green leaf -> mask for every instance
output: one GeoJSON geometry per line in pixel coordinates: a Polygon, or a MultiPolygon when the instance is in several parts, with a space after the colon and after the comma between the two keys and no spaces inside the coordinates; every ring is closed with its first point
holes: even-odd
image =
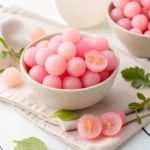
{"type": "Polygon", "coordinates": [[[144,110],[144,107],[142,107],[138,109],[137,110],[138,113],[144,110]]]}
{"type": "Polygon", "coordinates": [[[3,59],[5,59],[7,57],[7,53],[3,51],[2,52],[0,55],[0,58],[3,59]]]}
{"type": "Polygon", "coordinates": [[[61,119],[62,120],[67,121],[75,119],[81,117],[81,113],[80,113],[76,111],[62,110],[58,110],[60,111],[56,111],[52,116],[53,118],[57,117],[61,119]]]}
{"type": "Polygon", "coordinates": [[[3,73],[5,69],[1,69],[0,72],[1,73],[3,73]]]}
{"type": "Polygon", "coordinates": [[[140,80],[135,80],[137,81],[134,81],[131,83],[132,87],[137,88],[135,89],[139,89],[142,85],[143,87],[144,82],[140,80]]]}
{"type": "Polygon", "coordinates": [[[137,97],[141,100],[145,100],[146,99],[144,95],[141,93],[137,93],[137,97]]]}
{"type": "Polygon", "coordinates": [[[149,81],[150,75],[150,73],[147,73],[145,76],[145,80],[148,81],[149,81]]]}
{"type": "Polygon", "coordinates": [[[26,138],[20,141],[14,140],[15,143],[17,143],[16,148],[15,146],[14,150],[48,150],[48,149],[44,143],[44,141],[43,143],[40,139],[33,137],[29,137],[31,138],[26,138]]]}
{"type": "Polygon", "coordinates": [[[24,50],[24,48],[21,48],[19,52],[19,56],[21,56],[24,50]]]}
{"type": "Polygon", "coordinates": [[[136,112],[136,115],[138,123],[141,124],[142,124],[142,121],[138,114],[137,110],[136,112]]]}
{"type": "Polygon", "coordinates": [[[136,107],[140,105],[140,104],[136,102],[133,102],[128,105],[130,109],[134,109],[136,107]]]}
{"type": "Polygon", "coordinates": [[[148,103],[147,108],[150,112],[150,104],[149,105],[148,103]]]}
{"type": "Polygon", "coordinates": [[[6,49],[7,47],[8,49],[8,46],[5,40],[1,37],[0,36],[0,41],[6,49]]]}

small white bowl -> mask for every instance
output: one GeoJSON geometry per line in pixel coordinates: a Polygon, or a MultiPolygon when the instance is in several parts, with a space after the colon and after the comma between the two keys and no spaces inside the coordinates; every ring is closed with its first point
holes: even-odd
{"type": "Polygon", "coordinates": [[[150,58],[150,36],[142,35],[134,33],[123,28],[116,24],[112,19],[110,15],[111,12],[114,8],[113,3],[111,2],[108,7],[107,12],[107,18],[112,29],[115,33],[124,46],[127,47],[128,51],[135,56],[143,58],[150,58]]]}
{"type": "MultiPolygon", "coordinates": [[[[51,107],[56,109],[75,110],[86,108],[95,104],[102,100],[108,93],[112,86],[114,82],[115,81],[119,66],[119,59],[117,54],[115,50],[111,48],[111,49],[115,54],[118,60],[118,65],[117,67],[108,79],[104,81],[103,82],[91,87],[73,90],[58,89],[47,87],[35,81],[28,75],[26,66],[23,59],[24,54],[27,49],[31,47],[36,46],[36,44],[43,40],[51,40],[49,39],[56,35],[57,34],[52,34],[54,35],[49,35],[41,38],[35,41],[25,48],[20,61],[21,69],[25,77],[28,82],[30,87],[34,90],[35,95],[37,95],[39,99],[40,100],[51,107]]],[[[81,34],[85,37],[89,37],[89,35],[81,34]]]]}

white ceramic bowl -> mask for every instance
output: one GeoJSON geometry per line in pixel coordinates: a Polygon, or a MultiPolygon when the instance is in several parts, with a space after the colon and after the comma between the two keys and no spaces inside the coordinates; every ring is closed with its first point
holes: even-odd
{"type": "Polygon", "coordinates": [[[101,23],[102,23],[106,16],[105,15],[105,10],[106,10],[108,5],[111,0],[55,0],[56,5],[59,13],[62,18],[68,25],[78,28],[89,28],[97,25],[101,23]]]}
{"type": "Polygon", "coordinates": [[[133,33],[123,28],[118,25],[112,20],[110,16],[110,12],[114,9],[113,3],[111,2],[108,7],[107,12],[107,18],[112,29],[120,40],[122,44],[126,47],[127,47],[128,51],[132,54],[138,57],[145,58],[150,58],[150,36],[141,35],[139,34],[133,33]]]}
{"type": "MultiPolygon", "coordinates": [[[[23,59],[23,56],[25,52],[29,47],[33,47],[34,46],[38,43],[43,40],[48,40],[57,34],[52,34],[54,35],[49,35],[41,38],[32,43],[28,46],[25,49],[22,55],[20,63],[21,65],[21,69],[26,79],[29,83],[29,85],[34,91],[38,98],[46,104],[54,108],[59,109],[72,110],[76,110],[86,108],[95,104],[102,100],[108,93],[112,86],[116,78],[117,73],[118,71],[119,63],[119,59],[117,53],[112,49],[114,52],[118,60],[118,65],[117,67],[108,79],[103,82],[96,85],[88,88],[84,88],[75,90],[71,90],[57,89],[44,86],[35,81],[28,75],[26,66],[23,59]]],[[[85,35],[84,33],[84,36],[89,37],[89,35],[85,35]]]]}

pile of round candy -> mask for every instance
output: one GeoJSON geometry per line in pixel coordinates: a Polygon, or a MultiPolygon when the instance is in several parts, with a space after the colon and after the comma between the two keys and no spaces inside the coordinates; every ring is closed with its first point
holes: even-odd
{"type": "Polygon", "coordinates": [[[97,117],[91,114],[87,114],[81,117],[78,122],[77,127],[79,134],[83,137],[87,139],[94,139],[100,136],[101,134],[107,136],[114,136],[120,132],[122,127],[126,122],[126,116],[124,112],[117,110],[115,111],[107,112],[103,114],[99,117],[97,117]]]}
{"type": "Polygon", "coordinates": [[[34,47],[32,47],[26,50],[23,56],[24,62],[28,66],[29,70],[29,76],[34,80],[46,86],[54,88],[65,89],[77,89],[89,87],[97,84],[107,79],[116,67],[118,62],[116,56],[109,48],[109,44],[107,40],[103,37],[93,37],[87,38],[82,36],[77,29],[73,28],[68,28],[60,35],[56,35],[48,41],[49,40],[44,40],[40,42],[34,47]]]}
{"type": "Polygon", "coordinates": [[[150,0],[113,0],[113,4],[115,8],[112,10],[110,15],[114,22],[116,22],[119,26],[123,27],[123,28],[135,33],[139,34],[143,34],[149,36],[150,36],[150,0]]]}

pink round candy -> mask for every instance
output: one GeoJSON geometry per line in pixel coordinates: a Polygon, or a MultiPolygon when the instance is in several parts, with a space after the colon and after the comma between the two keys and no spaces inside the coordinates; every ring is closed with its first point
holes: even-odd
{"type": "Polygon", "coordinates": [[[47,48],[42,48],[38,50],[35,56],[35,59],[38,65],[45,66],[46,59],[52,54],[50,50],[47,48]]]}
{"type": "Polygon", "coordinates": [[[71,42],[75,44],[79,42],[81,38],[80,34],[78,30],[74,28],[68,28],[65,30],[64,31],[62,34],[62,40],[64,41],[71,42]]]}
{"type": "Polygon", "coordinates": [[[62,39],[61,35],[57,35],[52,38],[53,39],[57,40],[62,41],[62,39]]]}
{"type": "Polygon", "coordinates": [[[105,80],[110,76],[109,72],[108,72],[104,70],[105,71],[103,71],[99,73],[101,80],[101,82],[105,80]]]}
{"type": "Polygon", "coordinates": [[[131,21],[131,20],[127,18],[122,18],[124,19],[120,19],[117,23],[117,24],[125,29],[130,30],[132,28],[131,21]]]}
{"type": "Polygon", "coordinates": [[[64,77],[63,84],[63,89],[78,89],[82,88],[82,83],[80,79],[76,77],[69,76],[65,78],[64,77]]]}
{"type": "Polygon", "coordinates": [[[65,72],[67,65],[67,63],[64,57],[60,55],[55,54],[50,56],[47,58],[47,59],[45,63],[45,67],[48,73],[54,76],[57,76],[63,74],[65,72]]]}
{"type": "Polygon", "coordinates": [[[147,31],[143,34],[149,36],[150,36],[150,31],[147,31]]]}
{"type": "Polygon", "coordinates": [[[137,28],[132,28],[130,31],[134,33],[142,34],[142,33],[141,29],[137,28]]]}
{"type": "Polygon", "coordinates": [[[123,9],[126,5],[126,4],[130,2],[130,0],[113,0],[113,3],[116,8],[118,8],[123,9]]]}
{"type": "Polygon", "coordinates": [[[100,77],[99,73],[88,71],[86,71],[84,75],[82,77],[82,81],[83,85],[85,88],[88,87],[93,86],[99,83],[100,83],[100,77]]]}
{"type": "Polygon", "coordinates": [[[143,7],[142,8],[142,14],[143,14],[147,17],[149,17],[149,10],[147,8],[143,7]]]}
{"type": "Polygon", "coordinates": [[[77,49],[76,51],[76,49],[75,45],[73,43],[69,42],[65,42],[61,44],[60,45],[58,48],[58,54],[63,56],[67,59],[66,60],[72,59],[71,58],[75,57],[77,49]]]}
{"type": "Polygon", "coordinates": [[[141,14],[137,15],[132,19],[132,24],[133,28],[138,28],[142,30],[143,31],[145,31],[148,27],[148,20],[146,16],[141,14]]]}
{"type": "Polygon", "coordinates": [[[2,78],[5,85],[9,87],[15,87],[21,84],[22,82],[22,78],[21,74],[17,69],[13,67],[8,67],[10,68],[5,69],[2,75],[2,78]]]}
{"type": "Polygon", "coordinates": [[[37,39],[42,37],[45,36],[46,33],[45,32],[43,28],[39,27],[35,27],[35,29],[34,27],[30,33],[30,37],[32,41],[37,40],[37,39]]]}
{"type": "Polygon", "coordinates": [[[123,9],[116,8],[112,10],[110,16],[111,14],[111,18],[116,22],[125,17],[123,9]]]}
{"type": "Polygon", "coordinates": [[[45,48],[49,46],[48,45],[49,41],[45,40],[40,42],[39,42],[36,47],[39,49],[41,48],[45,48]]]}
{"type": "Polygon", "coordinates": [[[126,17],[131,18],[132,18],[137,15],[141,13],[142,9],[140,4],[137,2],[130,2],[125,6],[124,11],[124,13],[126,17]]]}
{"type": "Polygon", "coordinates": [[[108,50],[106,51],[103,52],[103,53],[107,59],[108,60],[108,64],[106,68],[105,69],[106,71],[110,71],[115,69],[116,68],[118,64],[117,59],[115,55],[112,51],[108,50]]]}
{"type": "Polygon", "coordinates": [[[67,71],[71,76],[78,77],[84,74],[84,73],[86,69],[86,63],[85,62],[82,58],[78,57],[75,57],[73,58],[68,61],[67,70],[67,71]]]}
{"type": "Polygon", "coordinates": [[[36,65],[37,64],[35,59],[36,51],[37,53],[37,48],[36,47],[32,47],[28,49],[27,49],[24,54],[23,59],[24,57],[24,62],[25,62],[27,66],[32,67],[36,65]]]}
{"type": "Polygon", "coordinates": [[[59,40],[55,38],[52,38],[49,43],[48,46],[49,50],[54,54],[57,54],[58,52],[58,48],[62,42],[59,40]]]}
{"type": "Polygon", "coordinates": [[[60,88],[58,89],[62,88],[62,82],[60,78],[56,76],[49,75],[45,77],[42,84],[49,87],[56,88],[60,88]]]}
{"type": "Polygon", "coordinates": [[[109,44],[107,40],[108,39],[106,39],[103,37],[99,37],[101,36],[97,37],[96,37],[91,40],[91,42],[93,49],[97,50],[98,51],[104,51],[109,49],[109,44]]]}
{"type": "Polygon", "coordinates": [[[141,3],[145,8],[150,9],[150,0],[141,0],[141,3]]]}
{"type": "Polygon", "coordinates": [[[42,83],[43,80],[48,74],[45,69],[44,67],[37,65],[33,67],[32,67],[29,72],[29,76],[34,80],[40,83],[42,83]]]}

